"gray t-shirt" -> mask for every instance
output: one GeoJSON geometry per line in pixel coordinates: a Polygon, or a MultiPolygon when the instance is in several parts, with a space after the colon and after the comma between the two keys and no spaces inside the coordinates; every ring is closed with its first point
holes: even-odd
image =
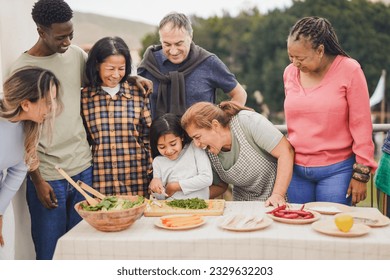
{"type": "MultiPolygon", "coordinates": [[[[283,135],[270,121],[260,114],[249,110],[243,110],[238,113],[238,122],[243,131],[247,141],[255,150],[271,161],[277,161],[270,153],[276,147],[283,137],[283,135]]],[[[232,145],[230,151],[224,152],[222,151],[217,155],[222,165],[225,170],[230,169],[234,165],[238,158],[240,151],[240,146],[238,140],[235,136],[231,130],[232,145]]],[[[214,179],[214,183],[220,181],[214,179]]],[[[217,176],[215,172],[214,177],[217,176]]]]}
{"type": "Polygon", "coordinates": [[[40,163],[39,169],[42,176],[46,181],[64,179],[56,170],[55,167],[57,165],[65,169],[70,176],[78,174],[88,168],[91,164],[91,153],[80,113],[80,100],[82,81],[87,55],[82,49],[72,44],[65,53],[56,53],[52,55],[43,57],[32,56],[27,53],[23,53],[12,65],[11,72],[21,67],[28,66],[38,66],[52,71],[60,81],[60,92],[64,105],[64,109],[60,115],[55,119],[53,136],[51,146],[49,143],[45,133],[45,129],[43,129],[42,136],[38,148],[40,163]]]}

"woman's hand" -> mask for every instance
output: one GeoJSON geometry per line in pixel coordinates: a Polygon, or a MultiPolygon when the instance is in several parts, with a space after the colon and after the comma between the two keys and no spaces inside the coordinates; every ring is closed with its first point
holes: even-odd
{"type": "Polygon", "coordinates": [[[347,191],[347,195],[350,196],[352,193],[352,205],[355,205],[361,201],[365,200],[367,195],[367,187],[366,183],[360,182],[354,179],[351,179],[349,187],[347,191]]]}
{"type": "Polygon", "coordinates": [[[4,216],[0,215],[0,246],[3,247],[4,245],[4,241],[2,233],[3,217],[4,216]]]}
{"type": "Polygon", "coordinates": [[[279,194],[275,193],[273,193],[265,202],[265,207],[272,206],[277,207],[286,204],[285,197],[279,194]]]}
{"type": "Polygon", "coordinates": [[[127,80],[136,84],[137,87],[143,91],[144,95],[147,95],[153,92],[153,83],[152,81],[141,76],[129,76],[127,80]]]}
{"type": "Polygon", "coordinates": [[[210,195],[210,199],[215,199],[221,196],[225,193],[228,188],[228,184],[222,181],[215,185],[211,185],[209,188],[210,195]]]}
{"type": "Polygon", "coordinates": [[[292,177],[294,161],[294,152],[293,148],[284,135],[283,137],[276,147],[270,152],[276,158],[278,162],[277,167],[277,172],[272,195],[266,200],[265,205],[266,206],[272,205],[276,207],[286,204],[285,197],[286,193],[292,177]]]}

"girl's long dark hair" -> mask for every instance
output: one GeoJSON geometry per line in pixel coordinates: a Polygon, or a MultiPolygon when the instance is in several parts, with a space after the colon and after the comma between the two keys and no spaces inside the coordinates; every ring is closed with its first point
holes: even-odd
{"type": "Polygon", "coordinates": [[[161,155],[158,150],[157,146],[158,140],[161,136],[168,134],[173,134],[183,139],[183,146],[191,142],[191,140],[185,131],[181,126],[180,121],[180,117],[176,116],[175,114],[167,113],[158,118],[153,121],[150,130],[150,141],[152,156],[154,158],[161,155]]]}

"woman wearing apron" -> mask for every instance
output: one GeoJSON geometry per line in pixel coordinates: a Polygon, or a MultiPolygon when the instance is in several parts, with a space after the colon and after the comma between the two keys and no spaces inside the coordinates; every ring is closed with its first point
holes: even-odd
{"type": "Polygon", "coordinates": [[[291,179],[294,156],[294,152],[290,144],[280,131],[270,122],[266,118],[249,108],[241,106],[231,101],[226,101],[218,105],[206,102],[200,102],[193,105],[186,111],[181,120],[182,126],[198,147],[206,150],[212,164],[214,175],[213,184],[210,188],[210,198],[215,197],[223,193],[229,184],[233,184],[233,200],[254,200],[265,201],[265,205],[279,206],[286,203],[285,197],[289,183],[291,179]]]}

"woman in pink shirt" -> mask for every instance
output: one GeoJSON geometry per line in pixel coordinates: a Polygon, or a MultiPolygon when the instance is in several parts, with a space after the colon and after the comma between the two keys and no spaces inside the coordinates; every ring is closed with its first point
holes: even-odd
{"type": "Polygon", "coordinates": [[[284,73],[285,101],[284,106],[289,140],[295,150],[294,174],[288,190],[288,200],[293,203],[304,203],[312,201],[324,201],[348,204],[355,204],[366,198],[367,183],[371,174],[378,167],[374,159],[374,145],[372,141],[372,127],[369,102],[369,95],[365,76],[358,62],[350,57],[341,47],[331,23],[327,19],[316,17],[305,17],[296,22],[290,31],[287,42],[288,53],[291,63],[286,68],[284,73]]]}

